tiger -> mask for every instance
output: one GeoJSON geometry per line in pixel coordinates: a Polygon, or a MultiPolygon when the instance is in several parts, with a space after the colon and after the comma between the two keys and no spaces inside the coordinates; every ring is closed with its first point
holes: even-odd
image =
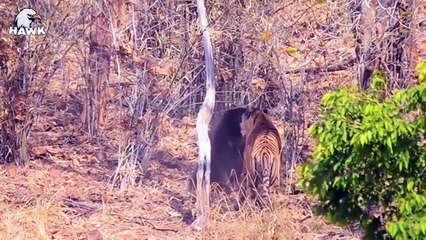
{"type": "Polygon", "coordinates": [[[251,197],[255,194],[256,204],[267,205],[275,204],[278,194],[280,186],[281,149],[282,144],[279,132],[268,115],[266,110],[262,110],[258,108],[253,108],[246,111],[243,115],[240,125],[241,133],[245,142],[245,146],[243,154],[244,162],[243,180],[246,194],[244,198],[251,197]]]}

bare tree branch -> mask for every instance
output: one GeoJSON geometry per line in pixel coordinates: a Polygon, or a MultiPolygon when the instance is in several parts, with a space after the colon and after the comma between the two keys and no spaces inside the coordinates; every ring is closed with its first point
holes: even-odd
{"type": "Polygon", "coordinates": [[[196,127],[198,139],[198,160],[197,183],[197,202],[196,206],[197,210],[197,218],[192,225],[193,229],[200,230],[207,226],[209,220],[210,202],[210,188],[211,156],[211,145],[208,133],[210,121],[213,114],[215,102],[215,84],[213,59],[212,46],[208,29],[208,22],[204,0],[197,0],[197,8],[199,16],[200,26],[203,36],[203,42],[206,68],[206,96],[197,117],[196,127]]]}

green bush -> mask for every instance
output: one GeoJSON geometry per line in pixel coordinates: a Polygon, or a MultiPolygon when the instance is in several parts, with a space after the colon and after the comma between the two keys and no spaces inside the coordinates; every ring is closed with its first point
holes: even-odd
{"type": "Polygon", "coordinates": [[[325,95],[321,103],[321,120],[310,127],[309,132],[317,142],[310,161],[298,167],[301,177],[300,184],[303,189],[317,197],[319,201],[315,212],[324,215],[332,222],[343,224],[359,223],[363,229],[365,239],[383,239],[389,236],[395,239],[426,239],[426,128],[426,63],[421,63],[416,66],[419,73],[419,84],[413,87],[397,91],[392,97],[381,99],[381,88],[387,80],[381,73],[375,73],[372,78],[372,88],[367,91],[361,91],[354,86],[343,88],[325,95]]]}

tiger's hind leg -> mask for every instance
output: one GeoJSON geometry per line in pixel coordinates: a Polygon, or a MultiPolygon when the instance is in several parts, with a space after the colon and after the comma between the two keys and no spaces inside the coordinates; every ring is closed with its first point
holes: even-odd
{"type": "Polygon", "coordinates": [[[255,204],[262,209],[265,207],[267,207],[271,206],[270,191],[269,192],[270,186],[270,172],[268,168],[264,166],[259,162],[256,162],[256,190],[256,195],[255,204]]]}
{"type": "Polygon", "coordinates": [[[279,199],[279,195],[280,183],[281,183],[280,178],[280,155],[278,152],[277,156],[278,155],[275,159],[274,164],[276,164],[275,167],[271,168],[271,170],[274,174],[271,175],[276,177],[275,178],[271,178],[270,183],[271,183],[270,190],[271,199],[272,203],[272,207],[274,208],[278,206],[279,199]]]}

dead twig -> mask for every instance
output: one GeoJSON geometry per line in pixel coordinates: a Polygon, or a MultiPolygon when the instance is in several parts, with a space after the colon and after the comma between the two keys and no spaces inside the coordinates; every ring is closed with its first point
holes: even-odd
{"type": "Polygon", "coordinates": [[[129,220],[132,221],[130,222],[136,223],[143,226],[147,226],[147,224],[151,226],[154,230],[161,231],[168,231],[176,233],[178,232],[178,230],[169,228],[158,227],[153,221],[154,220],[143,217],[135,217],[129,220]]]}
{"type": "Polygon", "coordinates": [[[94,212],[99,211],[99,208],[95,206],[90,206],[87,204],[76,201],[72,199],[64,199],[62,204],[61,205],[65,207],[72,208],[78,208],[83,210],[87,212],[94,212]]]}
{"type": "Polygon", "coordinates": [[[310,74],[328,73],[333,72],[347,70],[355,65],[355,58],[350,58],[344,62],[336,65],[333,65],[327,64],[324,66],[312,68],[301,68],[289,70],[285,71],[286,74],[298,74],[302,72],[310,74]]]}

